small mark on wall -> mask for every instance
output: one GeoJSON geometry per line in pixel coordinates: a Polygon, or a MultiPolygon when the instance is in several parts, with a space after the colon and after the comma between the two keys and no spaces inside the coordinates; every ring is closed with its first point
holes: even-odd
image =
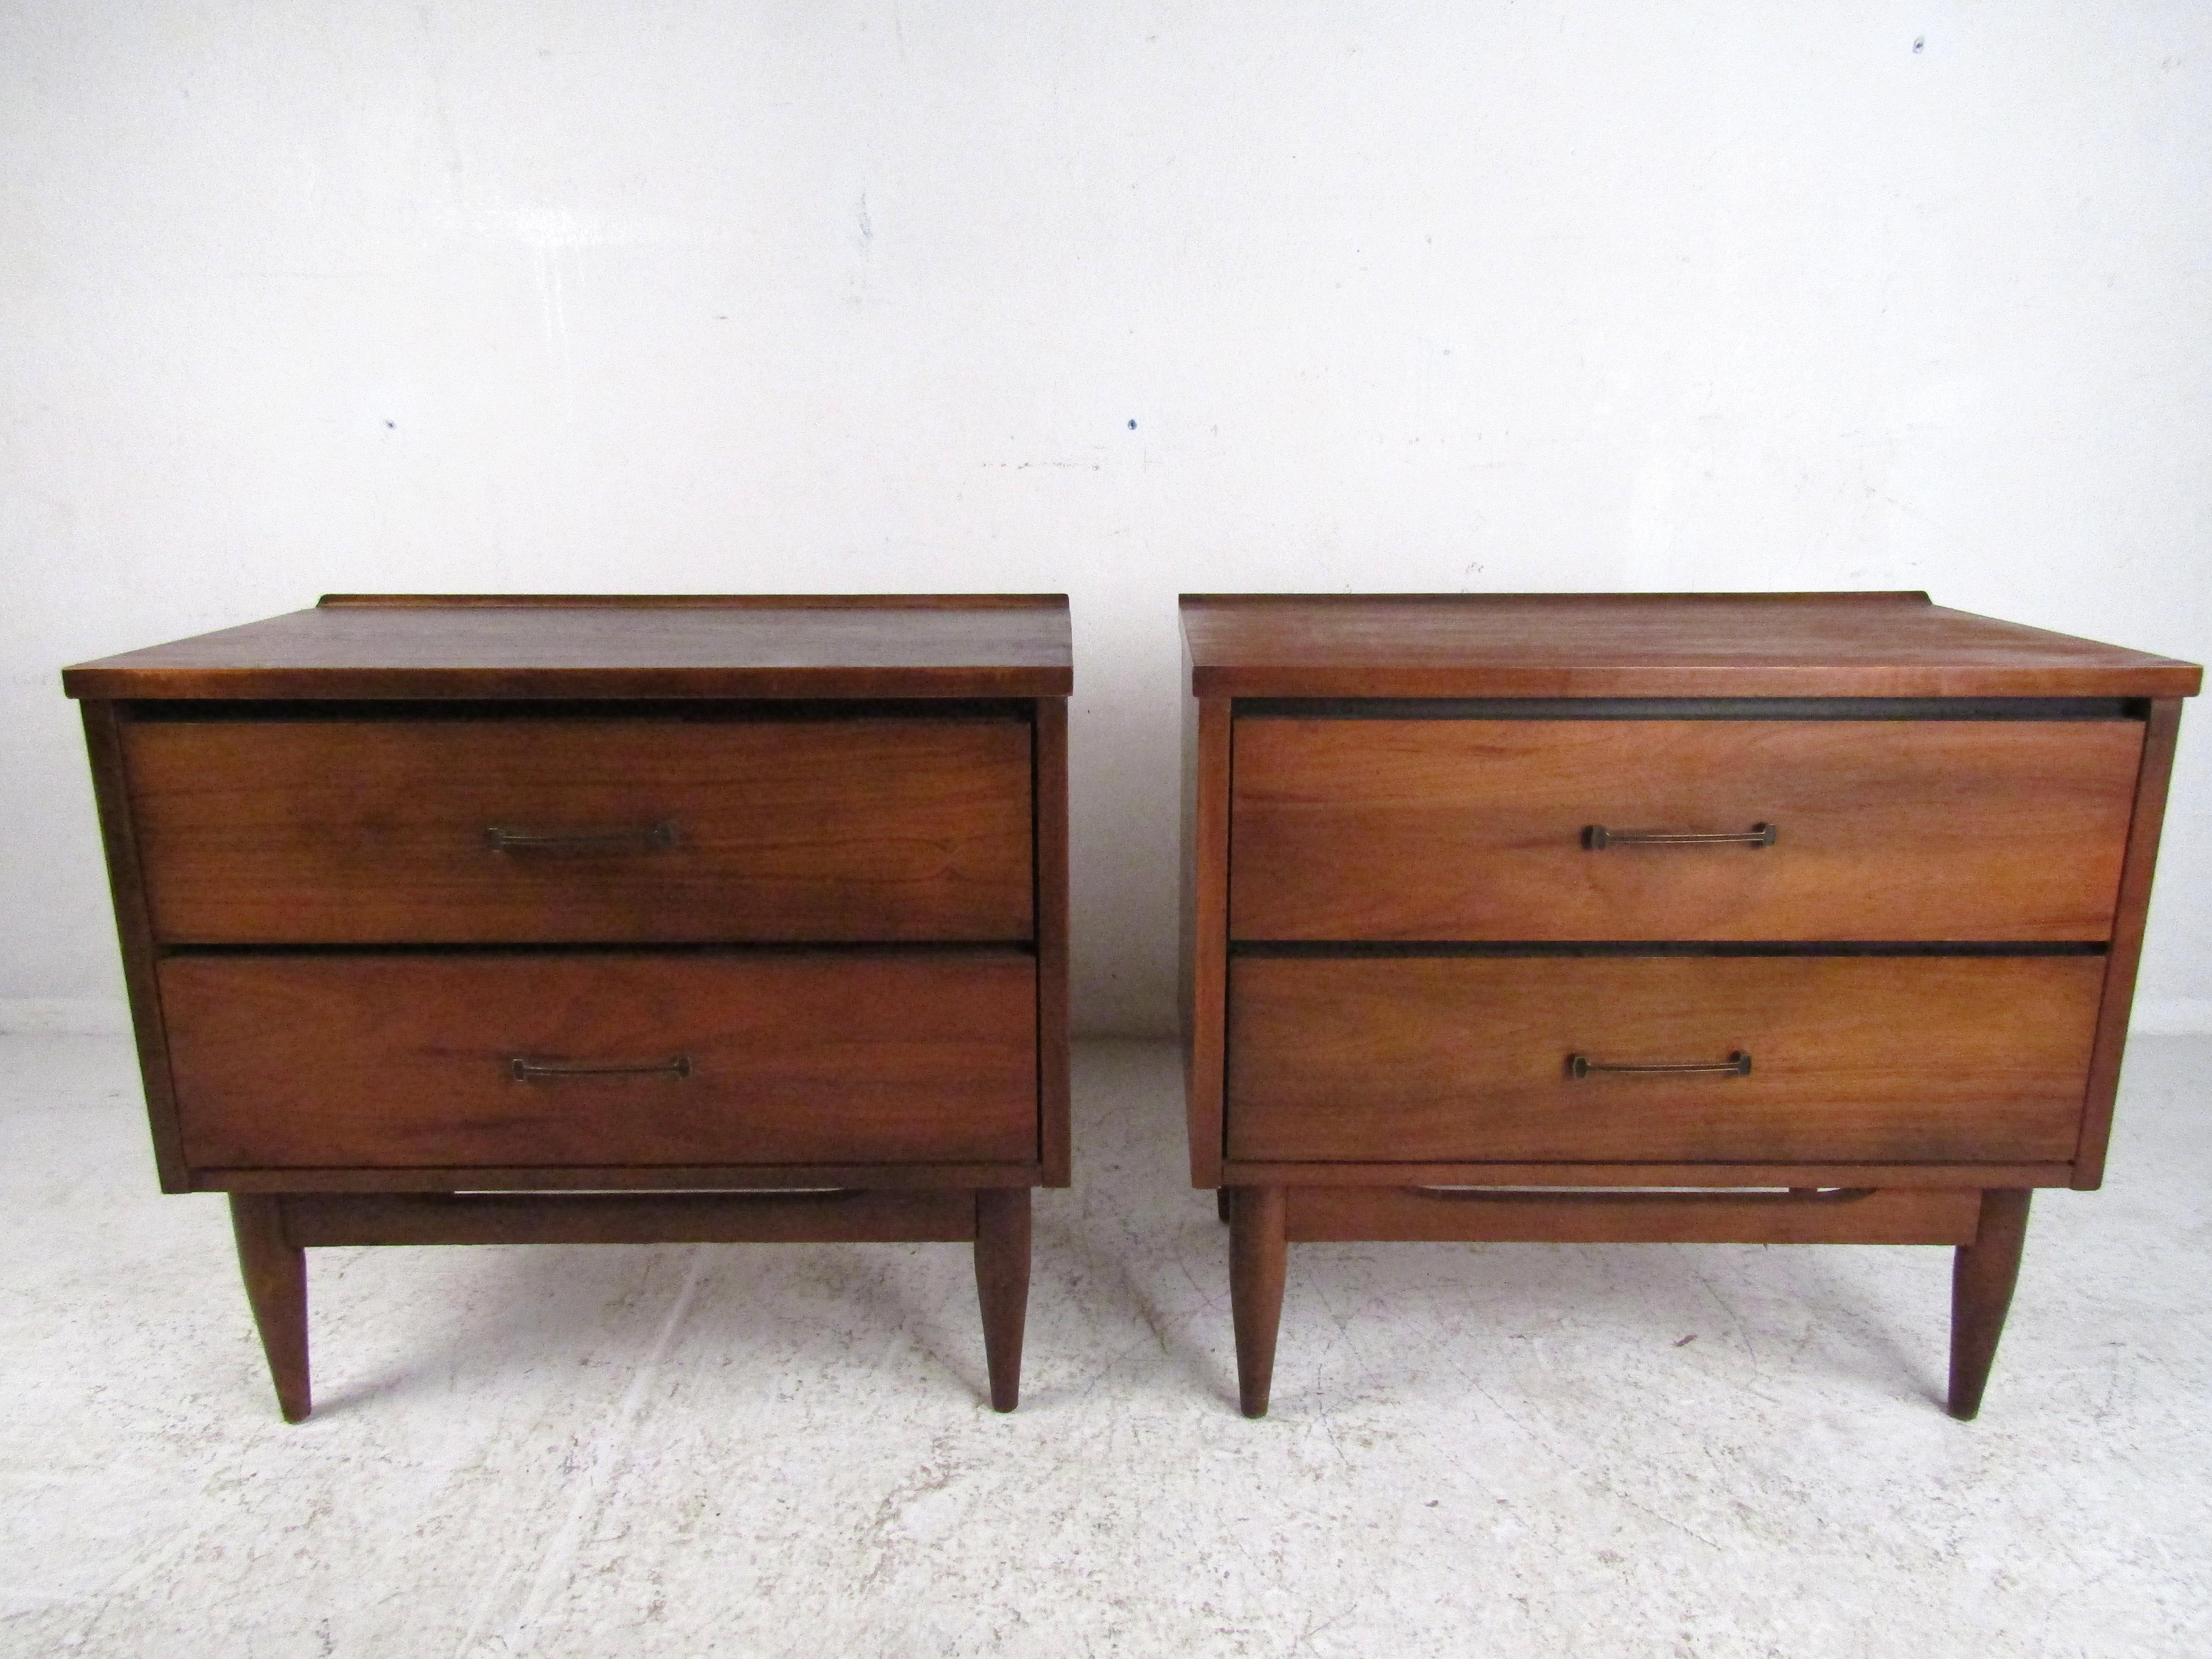
{"type": "Polygon", "coordinates": [[[1127,428],[1131,430],[1136,430],[1138,423],[1136,420],[1133,418],[1127,421],[1127,428]]]}
{"type": "Polygon", "coordinates": [[[866,305],[871,288],[873,228],[866,190],[863,188],[859,193],[854,210],[854,231],[852,245],[855,256],[847,300],[848,304],[856,307],[866,305]]]}
{"type": "Polygon", "coordinates": [[[1912,44],[1912,52],[1916,56],[1923,53],[1925,43],[1924,36],[1916,37],[1912,44]]]}

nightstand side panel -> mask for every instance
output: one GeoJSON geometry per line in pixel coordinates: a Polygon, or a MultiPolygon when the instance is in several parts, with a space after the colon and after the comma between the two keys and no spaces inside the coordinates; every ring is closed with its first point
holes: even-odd
{"type": "Polygon", "coordinates": [[[154,941],[126,765],[124,732],[127,708],[108,700],[86,700],[82,713],[122,959],[126,994],[145,1096],[160,1190],[171,1194],[193,1191],[172,1079],[167,1028],[162,1012],[154,941]]]}

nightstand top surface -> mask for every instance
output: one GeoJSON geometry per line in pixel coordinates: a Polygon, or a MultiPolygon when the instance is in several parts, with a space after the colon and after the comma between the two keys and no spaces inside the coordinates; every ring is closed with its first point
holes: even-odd
{"type": "Polygon", "coordinates": [[[2195,665],[1933,605],[1923,592],[1842,592],[1793,594],[1184,595],[1180,604],[1194,694],[1202,696],[1294,698],[2039,697],[2173,697],[2196,694],[2202,673],[2195,665]]]}
{"type": "Polygon", "coordinates": [[[79,698],[201,699],[980,698],[1067,696],[1072,684],[1070,623],[1064,595],[904,596],[328,596],[316,607],[64,669],[64,690],[79,698]]]}

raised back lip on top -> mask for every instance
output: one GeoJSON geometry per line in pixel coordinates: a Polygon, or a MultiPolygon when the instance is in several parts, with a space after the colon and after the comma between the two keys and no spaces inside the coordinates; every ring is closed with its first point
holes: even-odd
{"type": "Polygon", "coordinates": [[[1192,693],[1202,697],[1409,699],[1853,697],[1926,698],[2092,696],[2135,698],[2189,696],[2200,690],[2202,671],[2194,664],[1934,605],[1923,590],[1800,592],[1336,593],[1183,594],[1181,607],[1192,693]]]}
{"type": "Polygon", "coordinates": [[[653,699],[954,699],[1065,696],[1073,690],[1067,597],[1057,594],[750,595],[331,594],[312,607],[65,668],[64,692],[85,699],[277,701],[653,699]]]}
{"type": "Polygon", "coordinates": [[[1053,593],[749,594],[390,594],[325,593],[315,607],[465,608],[776,609],[836,610],[846,609],[978,610],[1068,609],[1067,595],[1053,593]]]}

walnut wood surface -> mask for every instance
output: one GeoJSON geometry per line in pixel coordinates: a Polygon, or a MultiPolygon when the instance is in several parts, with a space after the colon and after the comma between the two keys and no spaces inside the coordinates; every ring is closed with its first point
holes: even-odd
{"type": "Polygon", "coordinates": [[[1922,1162],[2063,1159],[2075,1146],[2103,963],[2094,956],[2014,957],[1595,957],[1233,958],[1231,976],[1228,1154],[1238,1159],[1922,1162]],[[1605,1063],[1715,1063],[1741,1049],[1753,1057],[1749,1077],[1568,1076],[1571,1053],[1605,1063]]]}
{"type": "Polygon", "coordinates": [[[504,1244],[974,1241],[993,1403],[1001,1412],[1016,1408],[1030,1258],[1029,1192],[957,1192],[663,1193],[643,1195],[517,1194],[234,1195],[241,1258],[288,1419],[298,1422],[308,1410],[303,1249],[328,1246],[504,1244]]]}
{"type": "Polygon", "coordinates": [[[1922,592],[1794,594],[1588,595],[1184,596],[1181,605],[1195,696],[1240,697],[2171,696],[2193,695],[2202,678],[2196,665],[1936,606],[1922,592]]]}
{"type": "Polygon", "coordinates": [[[1243,1187],[1233,1189],[1231,1214],[1231,1272],[1233,1330],[1237,1362],[1240,1410],[1248,1419],[1264,1417],[1268,1411],[1286,1267],[1285,1193],[1280,1187],[1243,1187]]]}
{"type": "Polygon", "coordinates": [[[1291,1243],[1370,1240],[1484,1242],[1964,1244],[1976,1237],[1982,1196],[1978,1191],[1868,1189],[1732,1194],[1703,1193],[1557,1194],[1413,1188],[1293,1187],[1288,1190],[1286,1233],[1291,1243]]]}
{"type": "Polygon", "coordinates": [[[293,1424],[304,1420],[312,1411],[306,1269],[303,1250],[286,1232],[280,1200],[264,1195],[234,1194],[229,1201],[236,1249],[244,1284],[284,1419],[293,1424]]]}
{"type": "Polygon", "coordinates": [[[815,940],[1026,940],[1032,931],[1031,732],[1018,720],[890,719],[822,720],[155,720],[126,727],[125,749],[155,932],[169,944],[815,940]],[[487,840],[492,827],[540,832],[645,831],[672,825],[675,845],[629,843],[579,850],[495,850],[487,840]]]}
{"type": "Polygon", "coordinates": [[[2096,1183],[2107,1133],[2179,705],[2202,681],[2196,665],[1934,607],[1919,593],[1821,595],[1186,596],[1185,994],[1193,1180],[1231,1193],[1232,1291],[1245,1408],[1265,1410],[1280,1299],[1281,1238],[1722,1239],[1957,1243],[1952,1409],[1977,1407],[2013,1283],[2029,1187],[2096,1183]],[[1776,824],[1771,848],[1583,848],[1583,828],[1737,832],[1776,824]],[[1569,1076],[1568,1054],[1616,1063],[1714,1062],[1751,1052],[1750,1076],[1569,1076]],[[1411,1192],[1424,1185],[1801,1189],[1777,1194],[1411,1192]],[[1205,750],[1206,708],[1236,717],[1235,743],[1205,750]],[[1948,947],[1948,955],[1879,950],[1907,940],[1948,947]],[[1765,945],[1758,954],[1699,951],[1733,940],[1765,945]]]}
{"type": "Polygon", "coordinates": [[[1035,793],[1036,925],[1037,969],[1039,1151],[1042,1184],[1064,1188],[1071,1182],[1069,954],[1068,769],[1066,705],[1064,699],[1039,699],[1035,710],[1035,793]]]}
{"type": "Polygon", "coordinates": [[[2181,708],[2179,700],[2163,699],[2151,704],[2121,880],[2072,1184],[2079,1189],[2095,1189],[2101,1183],[2174,755],[2181,708]]]}
{"type": "Polygon", "coordinates": [[[1063,596],[931,596],[926,603],[853,598],[678,599],[497,596],[357,598],[67,668],[64,689],[74,697],[269,699],[698,697],[972,697],[1066,696],[1072,684],[1068,616],[1063,596]]]}
{"type": "Polygon", "coordinates": [[[191,1190],[191,1173],[185,1157],[169,1073],[166,1031],[155,975],[155,952],[138,848],[138,838],[124,762],[124,722],[115,703],[88,700],[82,712],[130,1009],[159,1183],[165,1194],[191,1190]]]}
{"type": "Polygon", "coordinates": [[[738,1164],[497,1164],[326,1167],[234,1168],[212,1165],[192,1169],[191,1190],[219,1192],[435,1194],[452,1192],[521,1193],[794,1191],[854,1188],[909,1191],[1025,1187],[1041,1184],[1042,1169],[1033,1157],[985,1162],[799,1163],[738,1164]]]}
{"type": "Polygon", "coordinates": [[[1066,597],[1060,594],[787,594],[775,593],[629,594],[403,594],[327,593],[318,598],[317,607],[646,610],[913,611],[924,611],[1066,610],[1066,597]]]}
{"type": "Polygon", "coordinates": [[[1227,1186],[1325,1184],[1333,1188],[1632,1188],[1685,1189],[1857,1188],[1942,1190],[1995,1186],[2060,1188],[2069,1185],[2072,1165],[2063,1163],[1765,1163],[1550,1162],[1546,1163],[1418,1161],[1361,1162],[1331,1160],[1324,1167],[1310,1162],[1231,1158],[1222,1164],[1227,1186]]]}
{"type": "Polygon", "coordinates": [[[1180,988],[1188,1146],[1193,1185],[1218,1186],[1222,1160],[1230,870],[1231,709],[1225,698],[1186,702],[1183,746],[1182,866],[1180,988]]]}
{"type": "Polygon", "coordinates": [[[994,1409],[1005,1413],[1017,1409],[1031,1258],[1031,1198],[1028,1188],[978,1192],[974,1198],[974,1265],[984,1331],[990,1398],[994,1409]]]}
{"type": "Polygon", "coordinates": [[[2102,941],[2111,929],[2144,732],[2139,721],[1419,720],[1240,718],[1235,722],[1231,932],[1237,939],[2102,941]],[[1775,826],[1775,845],[1585,846],[1585,829],[1741,834],[1763,823],[1775,826]]]}
{"type": "Polygon", "coordinates": [[[973,1238],[994,1405],[1015,1403],[1028,1272],[1028,1186],[1067,1181],[1066,605],[1063,597],[333,596],[307,611],[65,671],[85,720],[164,1187],[231,1191],[240,1263],[286,1415],[308,1411],[306,1243],[973,1238]],[[666,1069],[623,1075],[516,1076],[515,1061],[666,1069]]]}
{"type": "Polygon", "coordinates": [[[1975,1239],[1955,1252],[1953,1279],[1953,1316],[1948,1410],[1954,1418],[1969,1421],[1978,1415],[2015,1285],[2032,1194],[2027,1191],[1999,1189],[1984,1192],[1975,1239]]]}
{"type": "Polygon", "coordinates": [[[186,1152],[195,1166],[232,1167],[876,1162],[1035,1159],[1037,1135],[1035,963],[1025,955],[978,953],[173,956],[159,969],[186,1152]],[[685,1056],[691,1074],[515,1079],[509,1064],[653,1065],[685,1056]]]}
{"type": "Polygon", "coordinates": [[[277,1197],[286,1239],[299,1247],[611,1243],[615,1243],[967,1242],[976,1235],[973,1195],[960,1192],[841,1191],[777,1194],[665,1193],[637,1195],[516,1194],[289,1194],[277,1197]]]}

